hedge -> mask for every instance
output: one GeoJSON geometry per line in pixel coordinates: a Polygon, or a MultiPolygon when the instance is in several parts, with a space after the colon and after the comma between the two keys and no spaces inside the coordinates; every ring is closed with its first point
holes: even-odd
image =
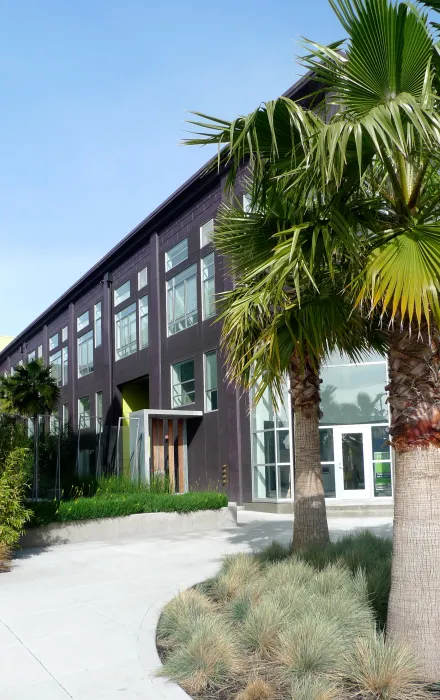
{"type": "Polygon", "coordinates": [[[142,513],[165,512],[173,512],[186,513],[203,510],[217,510],[228,505],[228,499],[225,494],[216,492],[193,492],[181,495],[159,494],[141,491],[137,493],[117,494],[119,493],[109,494],[104,497],[81,497],[75,500],[65,501],[42,501],[30,504],[32,515],[28,527],[39,527],[54,522],[64,522],[123,516],[142,513]]]}

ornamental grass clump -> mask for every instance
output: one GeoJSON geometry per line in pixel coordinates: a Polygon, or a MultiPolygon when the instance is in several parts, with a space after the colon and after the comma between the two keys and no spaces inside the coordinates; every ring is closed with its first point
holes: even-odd
{"type": "Polygon", "coordinates": [[[233,629],[217,615],[206,615],[199,618],[193,629],[191,636],[182,643],[178,643],[166,660],[160,674],[178,683],[190,694],[199,694],[203,692],[213,692],[224,691],[236,687],[244,670],[240,654],[234,639],[233,629]]]}
{"type": "MultiPolygon", "coordinates": [[[[158,625],[157,640],[164,664],[160,674],[178,683],[197,700],[411,700],[433,697],[417,682],[418,667],[408,650],[392,640],[386,640],[379,628],[377,611],[371,604],[369,571],[357,565],[363,558],[355,553],[356,537],[349,537],[347,542],[337,543],[337,557],[331,548],[320,555],[311,550],[286,557],[271,543],[268,554],[241,554],[226,557],[220,570],[216,576],[177,596],[165,608],[158,625]],[[344,565],[343,552],[349,552],[350,568],[344,565]]],[[[372,565],[376,538],[359,536],[360,549],[369,550],[366,560],[372,565]]],[[[378,541],[378,560],[380,567],[386,559],[388,546],[378,541]]]]}

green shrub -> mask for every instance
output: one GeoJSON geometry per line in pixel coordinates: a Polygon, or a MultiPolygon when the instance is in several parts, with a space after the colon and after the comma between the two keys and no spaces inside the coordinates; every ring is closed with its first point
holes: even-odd
{"type": "Polygon", "coordinates": [[[26,508],[24,503],[31,452],[25,448],[14,448],[7,457],[0,476],[0,542],[4,548],[11,548],[17,545],[20,536],[24,531],[24,526],[30,517],[30,513],[26,508]]]}
{"type": "Polygon", "coordinates": [[[194,492],[180,495],[160,494],[141,489],[132,493],[120,493],[114,492],[98,493],[93,497],[79,497],[73,500],[67,501],[37,502],[31,504],[32,515],[31,526],[40,526],[55,522],[64,522],[102,518],[124,516],[133,514],[159,512],[170,512],[187,513],[202,510],[219,509],[227,505],[228,501],[226,495],[219,493],[198,493],[194,492]]]}

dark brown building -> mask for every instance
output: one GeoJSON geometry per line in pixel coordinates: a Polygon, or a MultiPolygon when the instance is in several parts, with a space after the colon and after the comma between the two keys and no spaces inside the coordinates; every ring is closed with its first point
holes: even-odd
{"type": "MultiPolygon", "coordinates": [[[[241,504],[255,502],[292,503],[293,463],[291,415],[286,405],[276,416],[268,396],[249,417],[247,397],[225,383],[225,373],[219,353],[220,324],[215,322],[214,296],[231,286],[221,258],[214,252],[210,240],[213,223],[224,194],[225,172],[201,170],[196,173],[18,336],[0,354],[0,371],[10,373],[17,364],[39,356],[52,365],[62,391],[58,418],[79,433],[77,468],[82,473],[104,467],[133,469],[132,461],[148,477],[148,465],[162,471],[175,461],[180,488],[199,489],[221,485],[226,475],[230,499],[241,504]],[[96,434],[104,436],[96,454],[96,434]],[[144,441],[139,449],[140,434],[144,441]]],[[[342,397],[338,404],[324,375],[324,391],[328,384],[328,409],[324,405],[323,438],[323,471],[327,497],[335,501],[371,501],[380,495],[391,500],[391,466],[389,448],[383,447],[389,417],[384,402],[376,396],[367,415],[342,397]],[[349,464],[348,445],[358,464],[355,471],[349,464]]],[[[385,366],[381,358],[373,358],[370,364],[353,365],[338,359],[328,368],[331,377],[345,366],[348,383],[370,394],[385,383],[385,366]]],[[[310,84],[303,78],[285,94],[299,100],[310,91],[310,84]]]]}

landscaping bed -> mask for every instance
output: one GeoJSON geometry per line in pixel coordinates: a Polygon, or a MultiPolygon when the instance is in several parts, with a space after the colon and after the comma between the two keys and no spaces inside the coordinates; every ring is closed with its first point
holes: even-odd
{"type": "Polygon", "coordinates": [[[194,492],[178,495],[162,493],[155,493],[142,489],[131,493],[98,493],[94,496],[90,497],[81,496],[73,500],[49,501],[42,501],[30,504],[31,516],[28,527],[41,527],[55,522],[60,523],[116,517],[145,513],[188,513],[204,510],[218,510],[228,505],[228,499],[225,494],[214,492],[194,492]]]}
{"type": "Polygon", "coordinates": [[[165,607],[158,624],[156,644],[164,666],[158,673],[178,683],[188,694],[201,700],[376,700],[406,700],[434,696],[417,682],[417,665],[408,650],[400,644],[385,640],[383,629],[385,623],[390,581],[391,542],[366,533],[346,538],[325,548],[313,549],[294,555],[287,549],[275,543],[258,554],[242,554],[226,557],[218,574],[213,578],[180,594],[165,607]]]}

